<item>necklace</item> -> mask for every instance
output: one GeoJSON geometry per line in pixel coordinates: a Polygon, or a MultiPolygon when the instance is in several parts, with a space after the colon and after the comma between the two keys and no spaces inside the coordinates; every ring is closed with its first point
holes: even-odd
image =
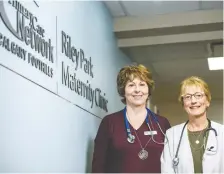
{"type": "MultiPolygon", "coordinates": [[[[148,158],[148,151],[145,150],[146,146],[147,146],[151,139],[151,136],[145,145],[143,149],[143,147],[141,142],[139,138],[135,129],[133,129],[138,140],[139,144],[141,148],[141,149],[138,154],[139,158],[142,160],[144,160],[148,158]]],[[[131,121],[127,113],[126,114],[127,116],[130,121],[131,121]]]]}
{"type": "MultiPolygon", "coordinates": [[[[196,144],[198,145],[200,143],[199,139],[202,133],[202,131],[203,133],[208,126],[208,123],[207,123],[204,129],[201,130],[198,136],[193,133],[196,131],[192,130],[194,131],[191,131],[194,136],[197,137],[195,141],[196,144]]],[[[192,127],[192,126],[191,125],[191,127],[192,127]]],[[[190,131],[190,130],[189,129],[189,131],[190,131]]]]}
{"type": "MultiPolygon", "coordinates": [[[[200,131],[200,132],[195,141],[196,144],[199,144],[200,143],[199,139],[201,135],[201,134],[203,131],[204,130],[200,131]]],[[[192,132],[195,137],[197,136],[192,132]]]]}
{"type": "MultiPolygon", "coordinates": [[[[193,133],[194,132],[190,132],[188,129],[188,137],[190,146],[192,149],[192,150],[196,151],[201,149],[204,145],[203,140],[202,140],[204,138],[201,138],[199,139],[203,141],[202,142],[202,143],[198,140],[199,141],[198,145],[197,142],[196,144],[197,138],[196,141],[191,139],[193,138],[191,137],[192,135],[195,136],[193,133]]],[[[200,131],[199,135],[201,133],[200,131]]]]}
{"type": "Polygon", "coordinates": [[[136,130],[135,132],[135,128],[134,130],[135,134],[137,138],[141,148],[140,153],[139,151],[138,155],[141,160],[144,160],[148,158],[148,153],[145,149],[149,142],[150,142],[151,138],[151,136],[145,145],[143,149],[143,147],[141,142],[138,136],[136,130]]]}

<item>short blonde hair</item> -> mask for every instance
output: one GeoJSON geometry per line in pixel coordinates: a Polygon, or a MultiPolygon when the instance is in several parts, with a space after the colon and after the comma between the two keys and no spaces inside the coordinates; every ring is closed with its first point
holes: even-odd
{"type": "Polygon", "coordinates": [[[154,88],[154,83],[155,85],[153,78],[152,80],[152,75],[150,71],[144,66],[140,64],[141,65],[132,65],[123,67],[119,72],[117,76],[117,89],[118,93],[122,98],[121,102],[122,101],[125,105],[126,104],[125,93],[125,88],[128,81],[132,81],[136,78],[138,78],[147,83],[149,90],[149,96],[150,96],[152,91],[154,88]]]}
{"type": "Polygon", "coordinates": [[[211,100],[211,95],[208,85],[202,78],[196,76],[193,76],[189,77],[182,81],[180,85],[180,92],[178,100],[183,103],[183,99],[182,96],[184,93],[186,87],[189,86],[196,86],[201,88],[204,92],[207,99],[210,104],[211,100]]]}

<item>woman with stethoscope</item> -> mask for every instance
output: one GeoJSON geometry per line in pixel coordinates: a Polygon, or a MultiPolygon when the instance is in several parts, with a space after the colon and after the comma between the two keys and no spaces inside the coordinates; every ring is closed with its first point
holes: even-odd
{"type": "Polygon", "coordinates": [[[155,114],[146,107],[146,103],[152,91],[155,82],[152,80],[151,73],[142,65],[137,66],[127,66],[121,69],[117,77],[117,89],[119,94],[122,98],[122,102],[127,106],[122,110],[104,117],[100,125],[95,139],[95,143],[92,166],[92,172],[97,173],[160,173],[160,158],[164,145],[167,141],[165,137],[165,131],[171,127],[167,119],[161,116],[155,114]]]}
{"type": "Polygon", "coordinates": [[[166,134],[168,139],[168,143],[164,147],[163,152],[161,156],[161,169],[162,173],[224,173],[223,162],[224,150],[223,152],[224,130],[223,125],[209,120],[207,117],[207,110],[210,104],[211,99],[211,95],[208,86],[205,81],[198,77],[193,76],[185,79],[181,84],[180,95],[179,99],[188,115],[188,121],[179,125],[173,127],[167,130],[166,134]]]}

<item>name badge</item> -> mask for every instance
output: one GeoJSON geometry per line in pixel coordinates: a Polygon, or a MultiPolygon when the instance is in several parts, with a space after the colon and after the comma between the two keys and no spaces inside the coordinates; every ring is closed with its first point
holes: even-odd
{"type": "Polygon", "coordinates": [[[157,131],[144,131],[144,135],[157,135],[157,131]]]}

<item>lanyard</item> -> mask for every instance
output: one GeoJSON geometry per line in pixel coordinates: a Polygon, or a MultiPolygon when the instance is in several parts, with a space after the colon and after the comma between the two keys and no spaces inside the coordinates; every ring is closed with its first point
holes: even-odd
{"type": "MultiPolygon", "coordinates": [[[[129,124],[126,113],[126,106],[123,111],[124,118],[125,122],[126,132],[127,130],[127,136],[129,137],[131,134],[131,132],[129,124]]],[[[145,120],[146,124],[149,125],[149,112],[147,108],[147,114],[145,120]]]]}

